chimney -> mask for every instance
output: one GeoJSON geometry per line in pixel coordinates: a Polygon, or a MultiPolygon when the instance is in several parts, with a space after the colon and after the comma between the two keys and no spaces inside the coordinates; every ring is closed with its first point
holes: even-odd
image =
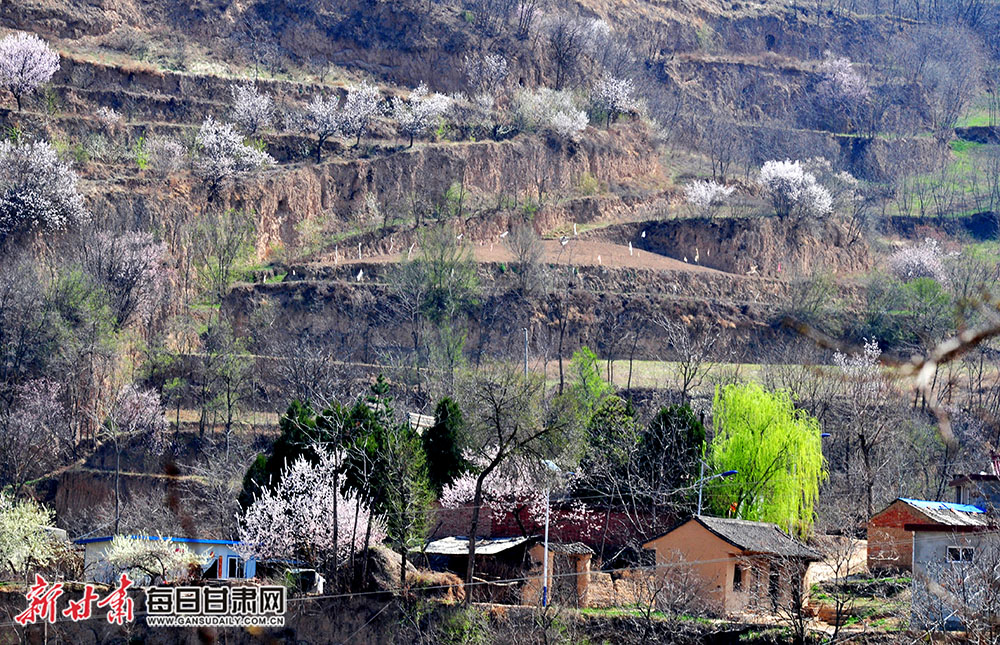
{"type": "Polygon", "coordinates": [[[994,475],[1000,476],[1000,454],[992,450],[991,450],[989,454],[992,465],[994,475]]]}

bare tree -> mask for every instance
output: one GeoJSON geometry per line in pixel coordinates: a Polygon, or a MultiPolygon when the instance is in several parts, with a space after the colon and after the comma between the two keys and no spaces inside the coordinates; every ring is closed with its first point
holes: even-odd
{"type": "Polygon", "coordinates": [[[544,23],[543,28],[547,40],[549,57],[555,68],[555,89],[560,90],[576,81],[580,74],[585,59],[589,54],[597,36],[601,30],[598,25],[601,21],[589,20],[564,14],[558,14],[551,17],[544,23]]]}
{"type": "Polygon", "coordinates": [[[566,428],[544,422],[541,397],[542,380],[532,375],[524,377],[518,366],[494,363],[463,375],[457,390],[469,428],[469,446],[472,458],[482,463],[476,476],[469,531],[469,554],[466,583],[472,583],[475,572],[475,546],[484,494],[483,489],[486,478],[510,459],[520,455],[534,455],[540,457],[546,454],[547,438],[555,439],[566,428]]]}
{"type": "Polygon", "coordinates": [[[695,329],[691,324],[678,320],[663,312],[654,313],[652,323],[663,330],[670,354],[674,360],[673,369],[678,380],[682,402],[688,401],[693,390],[701,386],[705,378],[714,366],[713,356],[718,356],[718,342],[720,335],[720,330],[714,326],[704,330],[695,329]]]}
{"type": "Polygon", "coordinates": [[[541,261],[544,250],[540,238],[530,224],[525,223],[514,226],[506,240],[508,247],[514,256],[516,265],[515,288],[525,298],[531,298],[538,295],[543,290],[545,278],[543,265],[541,261]]]}
{"type": "Polygon", "coordinates": [[[279,53],[279,48],[274,34],[269,32],[269,23],[253,16],[246,12],[238,21],[231,36],[237,46],[242,50],[253,66],[254,73],[253,78],[255,85],[258,81],[261,67],[273,68],[276,64],[279,53]]]}

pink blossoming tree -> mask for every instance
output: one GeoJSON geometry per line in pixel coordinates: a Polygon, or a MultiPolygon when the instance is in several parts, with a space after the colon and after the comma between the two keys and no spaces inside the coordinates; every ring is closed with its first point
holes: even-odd
{"type": "Polygon", "coordinates": [[[36,35],[18,32],[0,39],[0,84],[6,87],[14,97],[17,104],[18,113],[22,108],[23,97],[50,80],[59,68],[59,55],[50,49],[48,45],[36,35]]]}
{"type": "Polygon", "coordinates": [[[381,543],[386,537],[385,525],[379,520],[372,517],[367,507],[341,491],[335,473],[343,459],[337,453],[317,447],[313,451],[315,462],[302,455],[290,464],[276,487],[262,490],[241,518],[239,533],[243,557],[268,558],[299,558],[320,567],[339,567],[364,548],[366,534],[370,528],[370,543],[381,543]]]}

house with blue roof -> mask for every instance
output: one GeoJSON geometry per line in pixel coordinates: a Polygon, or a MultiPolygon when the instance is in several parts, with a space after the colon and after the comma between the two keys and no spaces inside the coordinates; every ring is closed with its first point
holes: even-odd
{"type": "MultiPolygon", "coordinates": [[[[229,540],[204,539],[181,537],[167,537],[143,535],[127,536],[133,539],[169,542],[177,548],[183,548],[197,555],[202,562],[202,577],[208,579],[231,580],[254,578],[256,573],[256,561],[252,559],[244,559],[237,551],[238,542],[229,540]]],[[[107,561],[107,553],[111,546],[113,536],[102,536],[75,540],[74,543],[84,547],[84,564],[87,577],[96,582],[112,582],[116,575],[107,561]]]]}
{"type": "Polygon", "coordinates": [[[911,626],[922,629],[935,630],[964,629],[970,616],[977,620],[988,620],[994,624],[1000,617],[991,614],[996,610],[982,604],[995,584],[995,572],[1000,563],[1000,535],[996,512],[1000,505],[1000,463],[993,455],[993,472],[956,476],[949,484],[955,490],[953,502],[898,498],[868,521],[868,557],[870,570],[912,571],[911,626]]]}
{"type": "Polygon", "coordinates": [[[977,523],[984,514],[984,508],[975,505],[903,498],[898,498],[869,519],[867,528],[868,550],[868,567],[870,571],[893,572],[913,571],[913,533],[906,525],[943,526],[958,526],[977,523]]]}

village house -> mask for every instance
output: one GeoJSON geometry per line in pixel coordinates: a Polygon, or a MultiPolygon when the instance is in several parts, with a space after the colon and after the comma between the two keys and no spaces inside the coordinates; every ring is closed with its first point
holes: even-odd
{"type": "Polygon", "coordinates": [[[900,498],[872,517],[868,524],[869,568],[874,569],[912,570],[911,624],[915,627],[926,629],[965,629],[969,620],[993,622],[998,608],[986,606],[995,582],[995,571],[1000,565],[1000,542],[997,538],[995,512],[1000,501],[1000,456],[991,452],[992,473],[983,472],[956,476],[948,485],[955,489],[954,502],[929,501],[900,498]]]}
{"type": "Polygon", "coordinates": [[[819,554],[783,532],[774,524],[733,519],[696,516],[644,544],[644,548],[655,550],[658,574],[664,577],[673,576],[681,586],[697,585],[696,594],[704,606],[700,608],[720,617],[752,612],[771,613],[803,598],[805,573],[809,563],[820,560],[819,554]]]}
{"type": "MultiPolygon", "coordinates": [[[[473,597],[479,600],[518,604],[540,604],[544,545],[538,536],[529,537],[481,538],[476,541],[476,573],[483,582],[472,589],[473,597]]],[[[590,565],[594,551],[582,543],[550,542],[548,546],[549,570],[549,597],[563,604],[582,607],[587,606],[588,588],[591,574],[590,565]]],[[[464,536],[452,536],[429,542],[423,552],[431,569],[448,570],[464,577],[468,562],[469,540],[464,536]]]]}
{"type": "MultiPolygon", "coordinates": [[[[979,605],[992,594],[983,593],[995,585],[995,571],[1000,562],[1000,547],[990,514],[981,509],[977,512],[966,510],[942,509],[934,513],[932,520],[905,524],[905,529],[912,534],[912,591],[911,622],[914,627],[925,629],[960,629],[969,614],[979,614],[982,609],[979,605]]],[[[988,610],[995,613],[997,607],[988,610]]]]}
{"type": "MultiPolygon", "coordinates": [[[[227,540],[202,539],[179,537],[166,537],[138,535],[130,538],[153,541],[167,541],[179,548],[183,548],[202,558],[202,578],[226,580],[254,578],[256,572],[256,563],[254,559],[244,560],[236,550],[238,542],[227,540]]],[[[113,536],[76,539],[74,543],[84,547],[84,565],[89,579],[98,582],[111,582],[115,575],[107,560],[107,553],[111,546],[113,536]]]]}
{"type": "Polygon", "coordinates": [[[961,522],[961,518],[969,515],[976,516],[983,513],[983,509],[974,505],[902,498],[898,498],[870,518],[867,525],[868,567],[870,571],[911,571],[913,562],[913,533],[905,527],[909,525],[935,525],[943,523],[961,522]]]}

